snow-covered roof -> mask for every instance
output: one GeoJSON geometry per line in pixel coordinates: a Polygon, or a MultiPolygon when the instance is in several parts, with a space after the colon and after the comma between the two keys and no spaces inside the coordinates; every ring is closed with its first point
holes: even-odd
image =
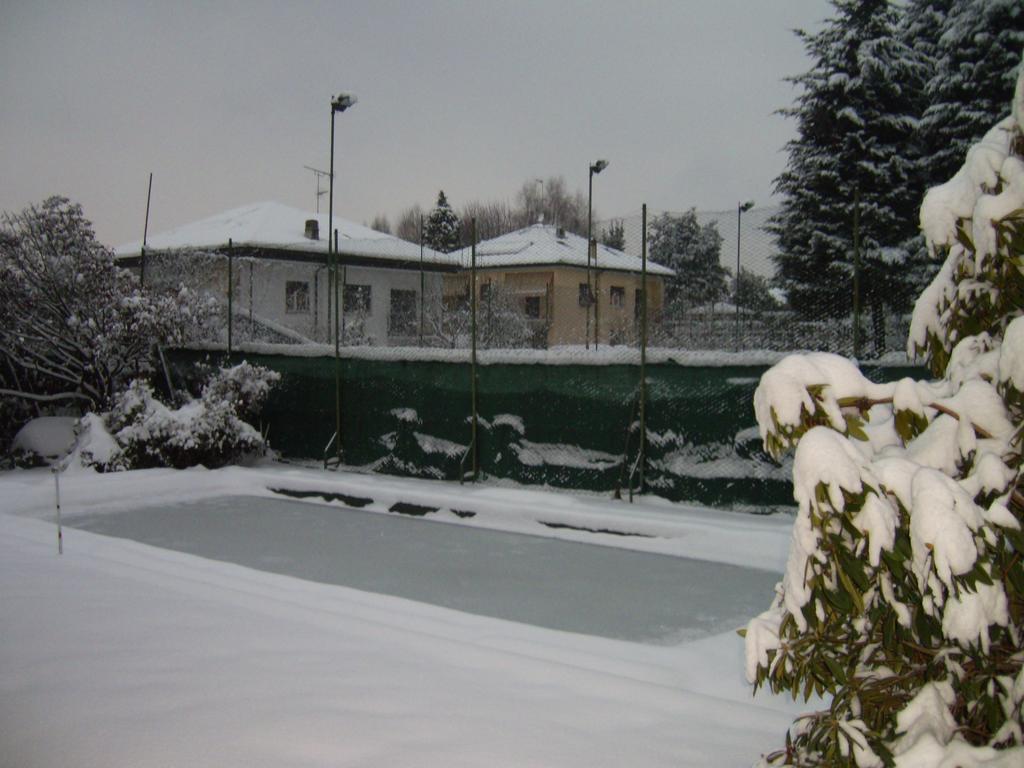
{"type": "MultiPolygon", "coordinates": [[[[148,237],[146,245],[148,252],[189,248],[223,248],[230,238],[237,247],[257,247],[327,254],[329,225],[327,214],[307,212],[275,202],[263,202],[237,208],[148,237]],[[318,220],[320,239],[313,240],[305,237],[305,222],[310,219],[318,220]]],[[[384,260],[415,261],[420,260],[420,246],[335,216],[332,221],[338,233],[338,247],[341,254],[384,260]]],[[[424,262],[458,266],[457,257],[424,248],[424,262]]],[[[116,247],[115,254],[120,257],[138,256],[143,242],[139,240],[116,247]]]]}
{"type": "MultiPolygon", "coordinates": [[[[481,242],[476,248],[477,266],[481,268],[538,265],[562,265],[587,267],[587,242],[585,238],[550,225],[536,224],[525,228],[481,242]]],[[[641,259],[598,243],[596,265],[598,269],[641,272],[641,259]]],[[[648,260],[647,269],[649,274],[659,276],[670,276],[674,274],[673,270],[648,260]]],[[[462,254],[463,267],[468,264],[468,250],[462,254]]]]}

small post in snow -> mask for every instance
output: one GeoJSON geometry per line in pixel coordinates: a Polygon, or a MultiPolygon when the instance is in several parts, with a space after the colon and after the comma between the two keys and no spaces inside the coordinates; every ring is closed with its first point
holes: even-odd
{"type": "Polygon", "coordinates": [[[55,481],[55,499],[57,532],[58,554],[62,556],[63,552],[62,518],[61,513],[60,490],[59,478],[61,474],[68,466],[78,447],[80,436],[76,434],[70,446],[67,447],[63,456],[54,462],[51,466],[55,481]]]}
{"type": "Polygon", "coordinates": [[[59,478],[62,471],[59,464],[52,468],[55,480],[56,498],[56,512],[57,532],[58,554],[63,555],[62,527],[59,478]]]}

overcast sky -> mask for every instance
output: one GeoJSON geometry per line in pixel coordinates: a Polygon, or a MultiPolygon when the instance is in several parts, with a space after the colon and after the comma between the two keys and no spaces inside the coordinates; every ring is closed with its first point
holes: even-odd
{"type": "Polygon", "coordinates": [[[0,0],[0,211],[17,211],[54,193],[81,202],[101,241],[113,246],[142,237],[148,173],[154,173],[149,232],[157,232],[247,203],[274,200],[313,211],[316,201],[314,175],[302,166],[328,168],[331,95],[343,90],[357,95],[359,104],[337,118],[335,214],[363,223],[382,212],[392,220],[411,203],[430,207],[442,188],[456,208],[470,200],[511,199],[526,179],[563,174],[571,188],[586,190],[588,163],[606,157],[611,165],[595,180],[594,205],[602,217],[632,214],[645,202],[653,209],[725,209],[749,198],[767,204],[773,179],[784,167],[783,145],[794,133],[794,124],[773,112],[791,103],[796,90],[782,78],[805,71],[810,63],[792,29],[814,29],[831,13],[827,0],[757,0],[428,2],[374,0],[310,2],[49,2],[45,0],[0,0]]]}

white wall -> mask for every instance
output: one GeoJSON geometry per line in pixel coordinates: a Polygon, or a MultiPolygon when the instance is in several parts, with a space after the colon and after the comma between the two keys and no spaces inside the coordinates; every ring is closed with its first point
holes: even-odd
{"type": "MultiPolygon", "coordinates": [[[[234,281],[236,311],[246,312],[250,307],[250,288],[252,298],[251,307],[254,315],[292,329],[314,340],[327,341],[330,320],[328,316],[328,270],[321,264],[240,258],[235,260],[234,281]],[[286,312],[286,285],[287,281],[304,281],[309,283],[310,298],[308,311],[302,313],[286,312]]],[[[419,296],[421,283],[420,271],[348,266],[344,268],[344,284],[369,285],[371,290],[371,312],[365,319],[364,331],[370,343],[380,345],[415,341],[411,338],[397,339],[388,337],[388,322],[390,310],[391,288],[414,290],[419,296]]],[[[440,273],[425,272],[423,281],[427,308],[440,305],[443,279],[440,273]]]]}

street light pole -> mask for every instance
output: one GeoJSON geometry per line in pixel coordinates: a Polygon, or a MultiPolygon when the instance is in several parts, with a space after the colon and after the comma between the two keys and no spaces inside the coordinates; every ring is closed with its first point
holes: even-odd
{"type": "Polygon", "coordinates": [[[741,218],[743,213],[752,209],[754,205],[754,201],[748,201],[737,205],[737,251],[736,272],[734,288],[735,314],[735,342],[736,352],[740,351],[740,272],[741,266],[740,253],[741,231],[741,218]]]}
{"type": "MultiPolygon", "coordinates": [[[[333,225],[334,154],[335,132],[335,113],[344,111],[355,104],[357,100],[355,96],[342,93],[331,99],[331,118],[329,192],[328,261],[329,259],[330,289],[333,293],[335,357],[335,387],[336,423],[335,442],[336,454],[339,465],[341,461],[341,396],[340,373],[340,339],[338,333],[339,305],[337,263],[337,248],[333,225]]],[[[330,314],[328,314],[328,325],[330,326],[330,314]]],[[[328,295],[330,301],[331,296],[330,291],[328,295]]]]}
{"type": "Polygon", "coordinates": [[[593,304],[594,310],[595,350],[598,346],[598,310],[591,278],[591,259],[596,270],[596,243],[592,233],[592,198],[593,176],[599,173],[609,165],[607,160],[599,160],[589,165],[588,190],[588,220],[587,241],[588,245],[587,258],[587,295],[585,345],[589,350],[589,331],[590,309],[593,304]]]}

